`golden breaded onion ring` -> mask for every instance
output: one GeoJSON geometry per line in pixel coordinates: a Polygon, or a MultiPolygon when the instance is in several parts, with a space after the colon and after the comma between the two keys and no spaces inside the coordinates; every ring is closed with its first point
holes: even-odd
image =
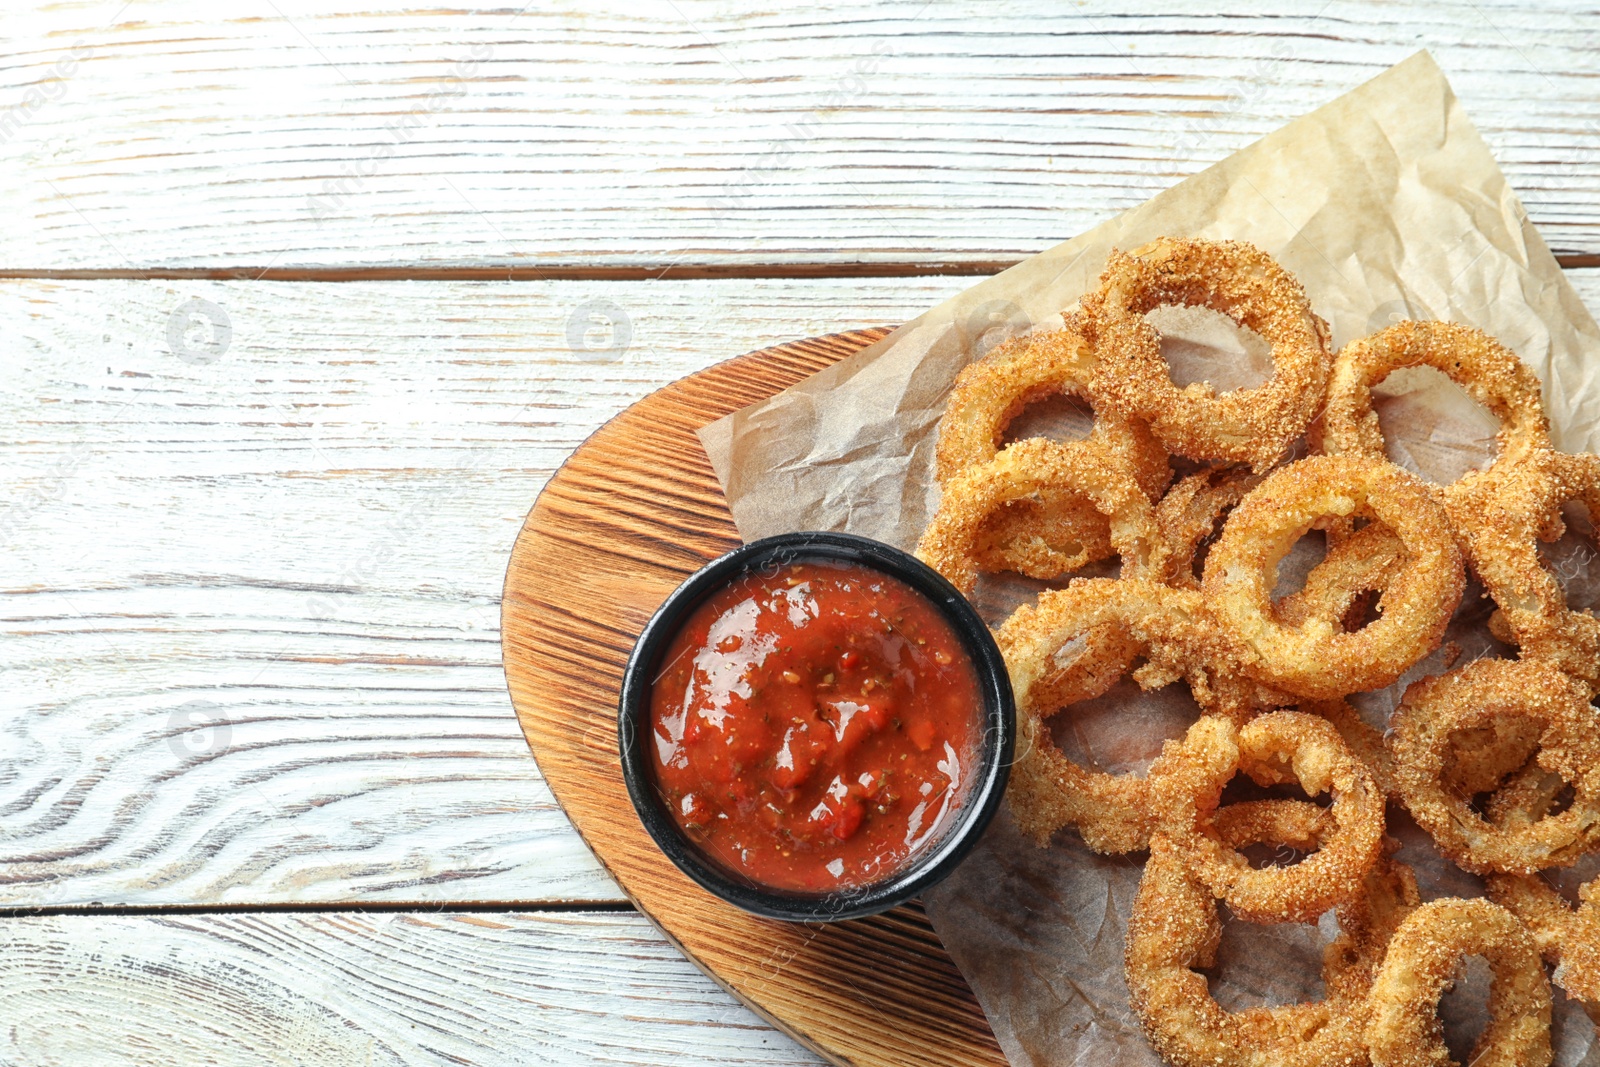
{"type": "Polygon", "coordinates": [[[1487,334],[1470,327],[1439,321],[1401,321],[1377,334],[1349,343],[1335,358],[1320,430],[1320,445],[1327,454],[1385,457],[1385,444],[1371,390],[1396,370],[1427,365],[1445,374],[1500,420],[1496,457],[1489,470],[1466,474],[1458,483],[1464,489],[1484,477],[1497,478],[1522,465],[1535,453],[1550,450],[1549,424],[1543,410],[1541,385],[1531,369],[1487,334]]]}
{"type": "Polygon", "coordinates": [[[1576,908],[1538,875],[1491,874],[1485,877],[1490,897],[1517,917],[1532,935],[1544,959],[1554,966],[1553,980],[1570,996],[1590,1007],[1600,1005],[1600,882],[1590,881],[1579,888],[1580,902],[1576,908]]]}
{"type": "Polygon", "coordinates": [[[1570,864],[1600,844],[1600,717],[1589,703],[1592,692],[1586,684],[1539,660],[1480,660],[1446,674],[1427,678],[1410,685],[1391,721],[1395,779],[1401,801],[1443,854],[1468,871],[1526,873],[1570,864]],[[1537,765],[1571,783],[1575,799],[1566,811],[1527,823],[1495,825],[1472,809],[1469,796],[1446,786],[1444,776],[1451,734],[1494,724],[1499,718],[1525,716],[1542,724],[1537,765]]]}
{"type": "Polygon", "coordinates": [[[1561,583],[1539,557],[1535,541],[1547,523],[1558,522],[1562,506],[1570,501],[1582,501],[1593,520],[1600,520],[1600,456],[1589,454],[1538,453],[1525,464],[1535,477],[1519,480],[1529,499],[1519,507],[1504,506],[1505,491],[1465,493],[1451,508],[1451,518],[1458,528],[1473,568],[1500,610],[1492,621],[1498,636],[1518,646],[1522,657],[1549,659],[1562,669],[1593,682],[1600,681],[1600,618],[1569,606],[1561,583]]]}
{"type": "MultiPolygon", "coordinates": [[[[1389,934],[1384,924],[1416,901],[1414,880],[1403,866],[1386,860],[1362,890],[1372,895],[1339,911],[1341,934],[1324,955],[1324,1001],[1227,1012],[1213,998],[1201,969],[1213,966],[1222,928],[1214,898],[1167,841],[1153,840],[1127,927],[1124,971],[1132,1008],[1156,1052],[1175,1067],[1319,1067],[1366,1064],[1363,1037],[1367,991],[1389,934]]],[[[1295,845],[1319,831],[1308,810],[1322,810],[1304,802],[1274,801],[1253,809],[1248,828],[1264,833],[1239,834],[1228,842],[1237,848],[1253,843],[1295,845]],[[1285,840],[1273,840],[1268,834],[1281,829],[1285,840]]]]}
{"type": "MultiPolygon", "coordinates": [[[[1030,500],[1051,489],[1076,491],[1109,521],[1111,541],[1122,559],[1123,573],[1133,577],[1165,576],[1169,555],[1157,529],[1151,503],[1134,482],[1125,463],[1058,442],[1032,438],[1005,447],[989,462],[967,469],[944,486],[940,505],[917,547],[916,554],[964,593],[972,593],[980,569],[973,553],[985,520],[1009,502],[1030,500]]],[[[1088,560],[1084,558],[1061,572],[1068,573],[1088,560]]]]}
{"type": "MultiPolygon", "coordinates": [[[[939,427],[936,451],[936,473],[941,485],[968,468],[992,459],[1001,450],[1004,433],[1012,421],[1031,403],[1057,393],[1084,399],[1094,359],[1092,348],[1070,324],[1066,329],[1017,337],[995,347],[959,372],[949,394],[939,427]]],[[[1149,496],[1159,494],[1170,476],[1166,453],[1142,425],[1099,415],[1084,446],[1120,453],[1132,461],[1134,476],[1149,496]]]]}
{"type": "Polygon", "coordinates": [[[1263,682],[1303,697],[1330,698],[1389,685],[1438,645],[1464,588],[1463,563],[1445,514],[1418,479],[1385,460],[1350,457],[1312,456],[1273,472],[1235,508],[1207,560],[1202,586],[1207,602],[1256,654],[1248,668],[1263,682]],[[1407,558],[1389,577],[1379,605],[1383,617],[1355,632],[1344,632],[1331,620],[1312,618],[1299,627],[1286,625],[1274,616],[1272,600],[1278,565],[1299,538],[1321,519],[1368,517],[1382,522],[1399,539],[1407,558]]]}
{"type": "Polygon", "coordinates": [[[1259,800],[1235,803],[1217,809],[1211,821],[1216,834],[1225,847],[1240,850],[1252,845],[1276,845],[1307,852],[1318,850],[1337,828],[1329,810],[1311,802],[1294,800],[1259,800]]]}
{"type": "Polygon", "coordinates": [[[1195,876],[1245,920],[1261,922],[1286,921],[1314,922],[1319,915],[1354,896],[1380,854],[1384,835],[1385,795],[1367,767],[1353,755],[1333,725],[1317,715],[1278,710],[1238,726],[1219,715],[1202,718],[1180,742],[1168,742],[1148,775],[1150,799],[1156,815],[1152,841],[1165,840],[1188,862],[1195,876]],[[1223,789],[1236,772],[1242,772],[1262,786],[1297,782],[1310,796],[1330,792],[1335,829],[1320,849],[1292,867],[1255,869],[1242,854],[1226,845],[1214,822],[1223,789]]]}
{"type": "MultiPolygon", "coordinates": [[[[1389,577],[1405,556],[1402,544],[1382,523],[1374,523],[1331,545],[1324,559],[1309,573],[1302,589],[1281,599],[1273,608],[1278,621],[1297,628],[1313,617],[1343,624],[1345,629],[1355,629],[1354,617],[1364,612],[1369,595],[1384,590],[1389,577]]],[[[1223,519],[1263,477],[1228,468],[1212,468],[1188,476],[1172,486],[1156,506],[1156,520],[1172,554],[1172,584],[1186,588],[1200,588],[1194,572],[1196,552],[1205,539],[1219,533],[1223,519]]]]}
{"type": "Polygon", "coordinates": [[[1475,1067],[1548,1067],[1552,1058],[1550,1035],[1552,1005],[1550,989],[1533,939],[1515,916],[1489,901],[1444,898],[1421,905],[1409,914],[1394,934],[1372,987],[1366,1039],[1373,1067],[1438,1067],[1454,1063],[1442,1041],[1436,1012],[1439,1000],[1455,978],[1458,966],[1466,956],[1481,955],[1488,960],[1492,974],[1488,1021],[1468,1061],[1475,1067]]]}
{"type": "Polygon", "coordinates": [[[1079,580],[1066,589],[1043,592],[1035,606],[1023,606],[996,635],[1008,666],[1018,711],[1019,754],[1012,770],[1006,798],[1019,828],[1043,845],[1061,826],[1074,825],[1090,848],[1103,853],[1124,853],[1147,846],[1152,816],[1144,777],[1134,774],[1111,774],[1082,767],[1066,757],[1053,743],[1047,720],[1073,703],[1102,694],[1122,676],[1131,657],[1117,644],[1107,658],[1093,639],[1108,630],[1114,639],[1128,640],[1149,661],[1134,677],[1152,689],[1184,676],[1201,708],[1243,719],[1253,713],[1246,691],[1207,671],[1207,663],[1227,663],[1228,657],[1194,593],[1134,579],[1079,580]]]}
{"type": "Polygon", "coordinates": [[[1097,290],[1081,301],[1083,329],[1097,355],[1089,392],[1098,409],[1146,421],[1170,452],[1195,460],[1247,463],[1261,472],[1280,460],[1306,430],[1321,408],[1331,364],[1326,324],[1312,312],[1301,284],[1267,254],[1244,242],[1162,238],[1129,254],[1113,250],[1097,290]],[[1270,344],[1276,373],[1261,386],[1219,394],[1200,382],[1179,389],[1160,350],[1160,336],[1143,316],[1163,305],[1205,306],[1254,331],[1270,344]]]}
{"type": "Polygon", "coordinates": [[[1530,722],[1537,728],[1526,750],[1529,754],[1521,766],[1502,776],[1504,780],[1496,785],[1483,808],[1488,819],[1495,826],[1526,826],[1554,813],[1557,799],[1566,788],[1567,783],[1560,773],[1543,768],[1531,754],[1537,750],[1544,725],[1536,720],[1518,718],[1517,722],[1530,722]]]}
{"type": "MultiPolygon", "coordinates": [[[[1054,394],[1087,399],[1086,386],[1094,351],[1070,323],[1065,329],[1012,338],[962,370],[949,394],[937,437],[936,470],[941,487],[974,466],[989,462],[999,453],[1007,426],[1032,402],[1054,394]]],[[[1011,570],[1036,578],[1051,578],[1114,553],[1106,518],[1071,490],[1043,489],[1032,499],[1012,501],[984,520],[973,550],[981,571],[989,572],[1011,570]]],[[[1144,423],[1125,420],[1109,413],[1097,413],[1088,437],[1063,446],[1101,456],[1111,455],[1128,464],[1135,482],[1151,501],[1157,499],[1171,476],[1166,453],[1144,423]]]]}
{"type": "Polygon", "coordinates": [[[999,452],[1007,426],[1031,403],[1057,393],[1079,394],[1093,364],[1093,350],[1076,331],[1062,330],[1016,337],[994,347],[980,359],[961,369],[947,397],[945,412],[939,423],[936,451],[936,475],[941,484],[970,467],[990,460],[999,452]]]}
{"type": "MultiPolygon", "coordinates": [[[[1545,960],[1555,966],[1553,981],[1590,1010],[1600,1007],[1600,878],[1584,883],[1578,890],[1579,903],[1575,907],[1537,874],[1493,874],[1484,877],[1489,897],[1515,915],[1528,928],[1545,960]]],[[[1565,783],[1560,775],[1545,771],[1534,763],[1524,768],[1506,787],[1494,794],[1487,813],[1497,825],[1527,825],[1547,817],[1565,783]]]]}

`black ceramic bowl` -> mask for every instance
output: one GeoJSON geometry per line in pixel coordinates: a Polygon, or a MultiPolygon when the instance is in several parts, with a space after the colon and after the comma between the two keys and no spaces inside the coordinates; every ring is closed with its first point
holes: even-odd
{"type": "Polygon", "coordinates": [[[995,813],[1004,792],[1014,749],[1015,708],[1005,664],[990,632],[968,601],[943,577],[908,553],[874,540],[841,533],[807,532],[775,536],[749,544],[718,558],[688,578],[660,607],[641,633],[626,668],[619,705],[619,742],[624,779],[641,821],[663,852],[691,879],[725,901],[764,917],[794,921],[824,921],[854,918],[887,910],[921,893],[947,876],[969,851],[995,813]],[[708,859],[702,849],[681,831],[661,799],[650,762],[649,721],[651,689],[663,655],[687,618],[704,601],[750,570],[808,561],[830,561],[864,566],[894,577],[925,596],[951,625],[974,666],[983,700],[983,727],[975,756],[973,781],[943,836],[910,857],[890,875],[873,883],[819,893],[807,893],[767,887],[708,859]]]}

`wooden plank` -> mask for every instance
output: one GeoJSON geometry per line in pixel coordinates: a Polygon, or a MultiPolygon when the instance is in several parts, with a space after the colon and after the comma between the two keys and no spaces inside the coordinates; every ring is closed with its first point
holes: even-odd
{"type": "MultiPolygon", "coordinates": [[[[0,403],[0,665],[8,690],[0,738],[0,905],[621,899],[550,799],[516,726],[500,666],[499,597],[508,555],[524,516],[553,468],[594,429],[632,401],[683,375],[775,340],[907,318],[964,286],[963,280],[595,283],[284,283],[0,282],[6,384],[0,403]],[[231,321],[231,345],[213,362],[187,362],[168,350],[172,316],[195,298],[213,302],[231,321]],[[609,313],[632,335],[625,352],[602,321],[609,313]]],[[[189,359],[211,358],[198,325],[176,340],[189,359]]]]}
{"type": "Polygon", "coordinates": [[[269,914],[154,917],[88,916],[7,919],[0,928],[0,988],[7,1024],[0,1028],[0,1061],[9,1064],[356,1064],[669,1064],[686,1062],[768,1067],[818,1064],[816,1058],[736,1004],[635,914],[428,913],[402,914],[269,914]]]}
{"type": "Polygon", "coordinates": [[[995,262],[1042,249],[1140,201],[1425,47],[1433,51],[1556,251],[1600,254],[1600,120],[1593,111],[1600,12],[1552,0],[1367,0],[1210,13],[1167,0],[1132,13],[1123,5],[962,4],[923,0],[754,7],[723,0],[508,5],[490,12],[348,0],[278,0],[250,18],[225,18],[206,0],[35,2],[8,13],[0,53],[0,193],[8,207],[0,267],[27,270],[461,265],[545,268],[995,262]]]}
{"type": "Polygon", "coordinates": [[[857,331],[761,350],[681,380],[629,408],[586,441],[552,478],[523,527],[508,567],[503,606],[505,666],[513,703],[540,766],[562,807],[629,896],[685,952],[736,995],[836,1064],[872,1067],[911,1062],[946,1067],[1005,1064],[978,1003],[918,907],[846,923],[794,924],[757,919],[713,897],[679,872],[642,828],[622,780],[612,706],[636,634],[667,594],[692,571],[738,544],[738,535],[695,430],[718,417],[777,392],[880,338],[884,331],[857,331]],[[860,1025],[872,1018],[895,1020],[891,1028],[860,1025]]]}

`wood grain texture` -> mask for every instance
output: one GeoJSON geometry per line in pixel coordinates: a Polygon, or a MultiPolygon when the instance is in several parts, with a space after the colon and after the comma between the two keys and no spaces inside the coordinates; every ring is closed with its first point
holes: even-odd
{"type": "Polygon", "coordinates": [[[629,895],[686,953],[733,993],[835,1063],[865,1066],[911,1062],[946,1065],[1005,1062],[979,1007],[919,909],[906,907],[881,916],[841,923],[791,924],[758,919],[718,900],[680,874],[642,829],[622,781],[616,743],[615,709],[622,671],[640,628],[667,594],[687,575],[739,541],[695,429],[793,383],[882,336],[883,331],[864,331],[794,343],[740,357],[673,384],[629,408],[584,443],[545,486],[512,552],[502,604],[505,665],[513,702],[545,778],[585,839],[629,895]]]}
{"type": "Polygon", "coordinates": [[[551,469],[608,417],[671,380],[778,339],[906,318],[966,285],[962,279],[815,282],[198,284],[143,282],[1,282],[0,422],[0,672],[8,690],[0,723],[0,905],[621,900],[550,797],[515,723],[500,666],[498,600],[511,543],[551,469]],[[212,364],[188,364],[168,350],[168,319],[192,298],[211,300],[231,318],[232,346],[212,364]],[[624,316],[632,337],[626,353],[590,314],[624,316]],[[574,312],[583,308],[578,347],[567,336],[574,312]]]}
{"type": "Polygon", "coordinates": [[[817,1058],[733,1003],[636,914],[425,913],[366,914],[12,918],[0,925],[0,1063],[30,1067],[182,1065],[463,1065],[726,1064],[732,1067],[810,1067],[817,1058]]]}
{"type": "Polygon", "coordinates": [[[1023,0],[753,5],[732,0],[578,0],[477,9],[348,0],[275,0],[234,19],[208,0],[20,1],[6,9],[0,44],[0,189],[9,215],[0,236],[0,266],[10,269],[500,265],[532,267],[1007,262],[1079,233],[1351,88],[1422,47],[1433,51],[1549,242],[1558,252],[1600,254],[1600,129],[1593,88],[1600,58],[1600,11],[1560,0],[1341,0],[1295,6],[1248,0],[1203,9],[1167,2],[1045,5],[1023,0]]]}
{"type": "MultiPolygon", "coordinates": [[[[0,677],[0,906],[622,899],[561,815],[514,726],[497,659],[500,585],[506,553],[530,501],[562,458],[612,414],[671,380],[776,340],[904,319],[968,283],[966,281],[294,286],[176,282],[0,282],[0,411],[0,677]],[[213,301],[230,317],[231,345],[215,363],[182,363],[169,349],[172,314],[191,297],[213,301]],[[634,339],[618,347],[604,321],[619,310],[634,339]]],[[[1432,48],[1555,249],[1600,254],[1595,12],[1558,3],[1338,2],[1292,14],[1259,0],[1198,14],[1173,5],[893,2],[760,8],[721,0],[602,0],[479,9],[295,0],[229,8],[196,0],[20,0],[0,13],[1,273],[210,269],[235,276],[418,277],[456,271],[842,273],[1012,261],[1132,205],[1423,47],[1432,48]]],[[[640,916],[488,913],[24,917],[0,914],[0,1063],[816,1063],[700,977],[640,916]]],[[[929,1063],[994,1061],[921,916],[909,911],[855,931],[808,932],[796,955],[732,953],[769,999],[857,957],[914,961],[858,990],[830,989],[800,1022],[876,1034],[946,1025],[929,1063]]],[[[1594,276],[1574,277],[1596,307],[1594,276]]]]}

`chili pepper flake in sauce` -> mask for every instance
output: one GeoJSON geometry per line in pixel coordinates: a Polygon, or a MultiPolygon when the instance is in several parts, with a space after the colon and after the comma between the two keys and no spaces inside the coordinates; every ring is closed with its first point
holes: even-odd
{"type": "Polygon", "coordinates": [[[658,788],[678,825],[721,865],[767,887],[811,892],[863,885],[887,876],[946,829],[964,795],[983,714],[979,679],[955,631],[930,601],[897,579],[863,566],[817,561],[747,574],[697,608],[668,648],[650,694],[653,762],[658,788]]]}

